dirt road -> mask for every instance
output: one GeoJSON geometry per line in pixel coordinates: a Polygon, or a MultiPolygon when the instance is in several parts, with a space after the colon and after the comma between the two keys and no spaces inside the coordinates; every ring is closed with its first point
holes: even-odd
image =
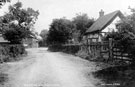
{"type": "Polygon", "coordinates": [[[5,83],[4,87],[95,87],[97,80],[93,78],[93,77],[90,73],[95,70],[95,68],[94,63],[91,63],[78,57],[73,56],[71,55],[58,52],[49,52],[48,53],[47,48],[34,48],[32,49],[27,49],[28,53],[28,56],[24,58],[24,60],[17,62],[7,64],[10,65],[10,69],[9,69],[5,72],[9,75],[9,79],[7,83],[5,83]]]}

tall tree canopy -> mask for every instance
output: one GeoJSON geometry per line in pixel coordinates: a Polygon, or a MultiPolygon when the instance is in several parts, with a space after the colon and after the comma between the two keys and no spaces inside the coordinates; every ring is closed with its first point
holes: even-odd
{"type": "Polygon", "coordinates": [[[40,46],[46,46],[47,44],[47,40],[48,30],[44,29],[43,29],[40,34],[40,35],[42,38],[42,39],[39,43],[40,46]]]}
{"type": "Polygon", "coordinates": [[[41,38],[45,40],[47,38],[48,30],[45,29],[41,31],[40,36],[43,37],[41,38]]]}
{"type": "Polygon", "coordinates": [[[31,8],[24,9],[22,8],[22,4],[21,2],[17,2],[16,4],[9,6],[9,12],[5,14],[5,15],[1,17],[1,25],[0,23],[2,33],[4,38],[8,40],[12,43],[21,43],[24,38],[29,37],[32,33],[31,34],[31,29],[32,29],[38,17],[39,13],[39,12],[34,10],[31,8]]]}
{"type": "Polygon", "coordinates": [[[94,23],[94,19],[90,19],[87,14],[77,14],[77,16],[73,18],[73,24],[74,22],[76,29],[75,27],[75,32],[78,32],[78,37],[79,43],[81,41],[84,34],[89,27],[94,23]]]}
{"type": "Polygon", "coordinates": [[[49,42],[49,44],[54,44],[58,43],[63,44],[69,41],[73,42],[74,43],[81,42],[84,34],[89,27],[94,23],[94,19],[90,19],[87,15],[88,14],[79,14],[71,20],[65,19],[67,18],[62,18],[53,20],[53,21],[50,26],[49,32],[48,33],[47,42],[49,42]]]}
{"type": "Polygon", "coordinates": [[[12,1],[10,0],[0,0],[0,7],[4,5],[6,3],[12,1]]]}
{"type": "Polygon", "coordinates": [[[53,21],[50,26],[50,28],[48,34],[47,40],[48,44],[62,44],[66,43],[70,38],[71,40],[72,35],[72,31],[74,27],[74,26],[70,20],[63,18],[59,19],[57,19],[53,20],[53,21]]]}

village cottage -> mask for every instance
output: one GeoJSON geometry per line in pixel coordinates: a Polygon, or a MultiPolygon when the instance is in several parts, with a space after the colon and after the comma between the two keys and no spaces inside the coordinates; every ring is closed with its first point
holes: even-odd
{"type": "Polygon", "coordinates": [[[117,10],[119,11],[115,11],[111,13],[104,15],[104,11],[102,9],[99,13],[99,17],[93,25],[86,31],[85,36],[85,37],[88,41],[89,42],[101,42],[103,37],[109,32],[115,31],[116,32],[117,31],[115,23],[116,24],[118,21],[123,20],[124,20],[124,15],[120,12],[122,11],[117,10]]]}
{"type": "Polygon", "coordinates": [[[23,43],[25,47],[32,48],[38,48],[39,46],[39,40],[42,38],[40,36],[32,35],[30,35],[30,36],[23,40],[23,43]]]}
{"type": "Polygon", "coordinates": [[[104,37],[109,33],[111,32],[115,32],[119,31],[116,29],[119,28],[115,25],[120,21],[124,21],[125,19],[124,15],[121,13],[122,12],[118,10],[108,14],[104,15],[104,11],[102,9],[99,13],[99,17],[96,21],[85,33],[84,38],[84,43],[87,45],[84,45],[84,49],[85,48],[87,53],[90,55],[95,56],[93,57],[97,56],[101,58],[102,58],[104,54],[104,57],[108,58],[112,58],[113,56],[113,39],[112,41],[111,37],[109,41],[104,41],[104,37]]]}

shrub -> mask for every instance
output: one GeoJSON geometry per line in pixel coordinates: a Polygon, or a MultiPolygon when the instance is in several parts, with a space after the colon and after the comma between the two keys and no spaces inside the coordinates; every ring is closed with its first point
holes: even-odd
{"type": "Polygon", "coordinates": [[[80,49],[80,45],[64,45],[57,44],[53,45],[50,45],[48,50],[50,51],[57,52],[58,52],[58,51],[67,53],[75,55],[80,49]]]}
{"type": "Polygon", "coordinates": [[[63,48],[63,51],[70,54],[76,54],[80,49],[80,45],[66,45],[68,46],[63,46],[64,50],[63,48]]]}
{"type": "Polygon", "coordinates": [[[13,45],[7,44],[5,45],[1,45],[0,48],[0,62],[5,62],[14,61],[18,60],[20,55],[22,55],[26,53],[24,46],[19,44],[13,45]]]}
{"type": "Polygon", "coordinates": [[[57,44],[53,45],[50,45],[48,50],[51,51],[55,52],[60,51],[62,51],[63,47],[61,46],[63,45],[57,44]]]}

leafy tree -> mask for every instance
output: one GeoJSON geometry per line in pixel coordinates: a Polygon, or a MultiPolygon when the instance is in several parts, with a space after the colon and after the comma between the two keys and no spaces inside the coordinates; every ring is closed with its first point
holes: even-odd
{"type": "Polygon", "coordinates": [[[42,38],[46,38],[48,33],[48,30],[44,29],[43,29],[40,34],[40,35],[42,38]]]}
{"type": "Polygon", "coordinates": [[[63,44],[67,42],[68,42],[68,40],[72,38],[72,31],[74,27],[73,23],[69,20],[64,18],[59,18],[61,19],[57,19],[53,20],[53,21],[50,26],[49,33],[48,31],[47,43],[52,45],[53,44],[63,44]]]}
{"type": "Polygon", "coordinates": [[[4,5],[6,3],[12,1],[10,0],[0,0],[0,7],[4,5]]]}
{"type": "Polygon", "coordinates": [[[45,29],[41,31],[40,35],[42,38],[42,39],[39,44],[41,45],[39,46],[46,46],[47,44],[47,40],[48,30],[45,29]]]}
{"type": "Polygon", "coordinates": [[[79,33],[78,34],[78,41],[80,42],[81,41],[84,34],[89,27],[94,23],[94,19],[90,19],[87,14],[77,14],[77,16],[73,18],[73,24],[74,22],[76,29],[75,27],[75,32],[79,33]]]}
{"type": "Polygon", "coordinates": [[[1,17],[1,25],[0,23],[2,33],[4,38],[12,43],[22,43],[22,40],[31,35],[32,35],[31,31],[33,31],[30,29],[33,29],[35,22],[39,14],[39,12],[37,11],[35,11],[31,8],[24,9],[22,8],[22,4],[21,2],[17,2],[17,3],[11,6],[9,6],[9,12],[5,14],[5,15],[1,17]]]}

